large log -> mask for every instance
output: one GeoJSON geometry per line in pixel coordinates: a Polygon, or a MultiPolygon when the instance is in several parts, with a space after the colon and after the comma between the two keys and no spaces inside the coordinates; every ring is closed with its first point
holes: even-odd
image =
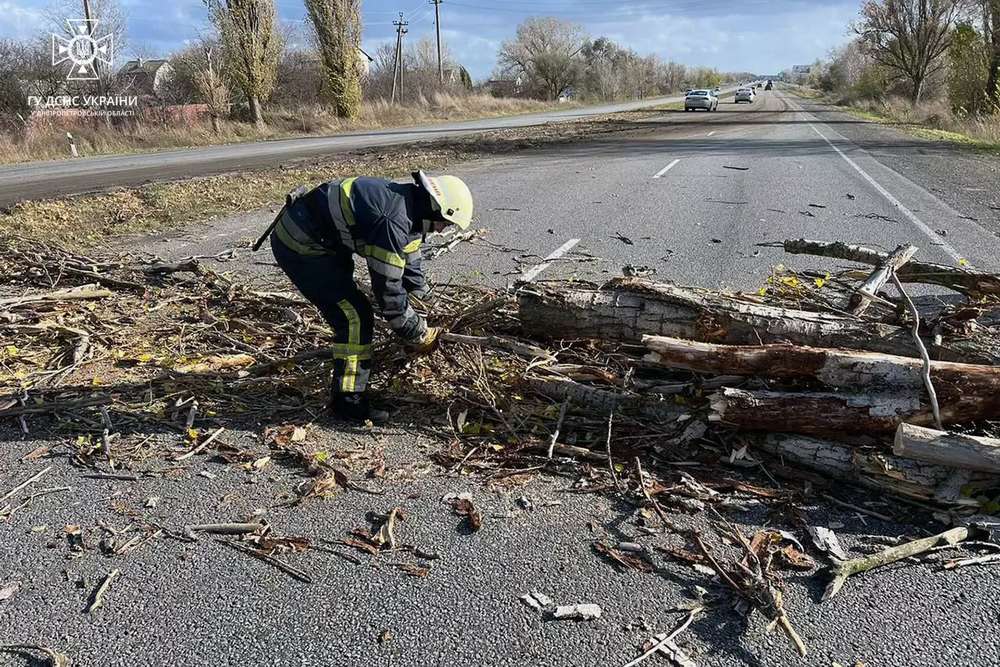
{"type": "MultiPolygon", "coordinates": [[[[956,291],[973,295],[1000,295],[1000,275],[984,273],[933,263],[911,261],[898,269],[897,275],[901,281],[940,285],[956,291]]],[[[804,239],[783,241],[783,251],[793,254],[807,254],[879,266],[889,258],[888,254],[870,248],[837,242],[812,241],[804,239]]]]}
{"type": "MultiPolygon", "coordinates": [[[[592,338],[604,340],[637,341],[645,334],[668,336],[728,344],[761,344],[786,342],[802,345],[866,350],[911,357],[920,357],[909,330],[896,326],[832,314],[769,306],[752,297],[646,281],[634,278],[622,278],[611,281],[599,290],[565,286],[524,291],[519,296],[519,317],[524,331],[528,336],[545,339],[592,338]]],[[[964,339],[948,340],[937,346],[928,341],[932,356],[939,359],[972,363],[1000,364],[1000,341],[988,331],[980,329],[964,339]]]]}
{"type": "MultiPolygon", "coordinates": [[[[829,387],[859,390],[897,388],[920,392],[924,389],[922,361],[914,358],[877,353],[781,344],[757,346],[729,346],[656,336],[645,336],[642,343],[653,352],[646,358],[670,368],[678,368],[714,375],[729,374],[784,379],[814,379],[829,387]]],[[[959,415],[990,419],[1000,417],[1000,367],[994,366],[935,361],[931,365],[930,372],[945,419],[956,422],[959,415]]]]}
{"type": "MultiPolygon", "coordinates": [[[[915,461],[897,456],[883,454],[868,448],[859,448],[832,441],[788,434],[769,434],[755,442],[754,448],[781,459],[784,464],[806,468],[819,473],[827,478],[852,482],[870,488],[918,500],[940,502],[936,492],[951,479],[955,472],[954,468],[915,461]]],[[[990,483],[990,476],[976,474],[970,479],[973,485],[984,486],[990,483]]],[[[963,506],[979,503],[969,499],[955,499],[947,503],[963,506]]]]}
{"type": "Polygon", "coordinates": [[[873,434],[893,432],[903,422],[930,424],[934,420],[929,408],[923,405],[917,392],[875,393],[861,394],[822,392],[787,392],[725,388],[710,397],[711,410],[708,420],[749,430],[797,433],[816,435],[859,434],[873,434]]]}
{"type": "Polygon", "coordinates": [[[899,456],[926,462],[950,466],[970,470],[1000,474],[1000,439],[949,433],[904,423],[898,427],[894,442],[893,453],[899,456]]]}

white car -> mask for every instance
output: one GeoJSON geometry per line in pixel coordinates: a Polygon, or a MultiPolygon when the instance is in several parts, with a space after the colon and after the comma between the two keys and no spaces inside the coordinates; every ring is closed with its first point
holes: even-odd
{"type": "Polygon", "coordinates": [[[744,87],[737,90],[735,94],[735,103],[747,102],[752,104],[755,100],[756,94],[754,89],[749,87],[744,87]]]}
{"type": "Polygon", "coordinates": [[[689,91],[685,98],[685,111],[692,111],[698,109],[703,109],[710,112],[718,110],[718,98],[712,90],[700,89],[689,91]]]}

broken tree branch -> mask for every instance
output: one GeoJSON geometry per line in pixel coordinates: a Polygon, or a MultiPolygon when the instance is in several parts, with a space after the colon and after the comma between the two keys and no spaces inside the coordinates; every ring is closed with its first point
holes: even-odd
{"type": "Polygon", "coordinates": [[[928,551],[942,544],[953,545],[965,540],[970,536],[972,529],[968,527],[956,527],[945,532],[892,547],[870,556],[846,561],[836,561],[831,568],[832,578],[823,596],[823,601],[829,600],[837,595],[849,577],[858,574],[880,567],[894,563],[928,551]]]}
{"type": "Polygon", "coordinates": [[[902,245],[898,247],[883,260],[879,262],[876,269],[851,298],[850,307],[850,312],[857,316],[863,314],[873,300],[879,300],[878,292],[902,266],[906,264],[917,252],[918,248],[912,245],[902,245]]]}
{"type": "MultiPolygon", "coordinates": [[[[1000,275],[983,273],[939,264],[912,261],[899,268],[898,275],[901,281],[940,285],[964,293],[980,295],[1000,295],[1000,275]]],[[[888,254],[865,247],[837,242],[812,241],[804,239],[785,240],[782,245],[785,252],[792,254],[808,254],[878,266],[888,259],[888,254]]]]}
{"type": "Polygon", "coordinates": [[[111,584],[121,573],[120,569],[116,568],[107,575],[105,577],[102,582],[93,594],[90,602],[85,610],[85,613],[92,613],[102,606],[103,606],[104,596],[108,590],[111,584]]]}

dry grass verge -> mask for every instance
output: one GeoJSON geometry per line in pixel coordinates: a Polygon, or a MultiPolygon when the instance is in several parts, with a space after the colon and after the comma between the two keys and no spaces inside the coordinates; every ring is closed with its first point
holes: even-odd
{"type": "Polygon", "coordinates": [[[94,247],[109,239],[124,235],[169,230],[216,216],[261,208],[281,201],[286,193],[300,185],[313,184],[348,175],[402,176],[415,169],[439,170],[449,164],[476,158],[615,133],[651,130],[656,127],[640,122],[658,113],[652,109],[624,114],[615,114],[590,120],[497,131],[456,140],[385,148],[272,168],[116,189],[109,192],[18,203],[0,214],[0,236],[12,234],[49,243],[94,247]]]}
{"type": "Polygon", "coordinates": [[[35,130],[24,139],[0,134],[0,164],[66,158],[70,156],[65,132],[71,132],[81,155],[86,156],[140,152],[319,135],[328,135],[360,130],[414,125],[441,121],[496,117],[546,110],[554,105],[539,101],[476,95],[463,96],[439,93],[428,99],[422,98],[412,105],[403,106],[379,100],[365,104],[358,119],[349,121],[332,116],[324,107],[310,106],[294,109],[276,109],[267,113],[267,128],[261,132],[249,123],[222,122],[219,134],[213,133],[208,119],[190,125],[177,121],[168,123],[146,120],[138,120],[124,127],[109,128],[98,122],[66,122],[35,130]]]}

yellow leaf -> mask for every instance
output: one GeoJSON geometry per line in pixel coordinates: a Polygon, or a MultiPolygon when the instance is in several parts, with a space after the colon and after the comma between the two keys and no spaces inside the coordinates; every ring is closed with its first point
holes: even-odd
{"type": "Polygon", "coordinates": [[[962,266],[966,266],[969,264],[968,260],[964,259],[965,258],[960,258],[959,261],[959,265],[962,266]]]}
{"type": "Polygon", "coordinates": [[[187,432],[187,437],[191,440],[195,440],[199,437],[199,433],[198,429],[190,428],[187,432]]]}
{"type": "Polygon", "coordinates": [[[14,345],[8,345],[5,349],[6,355],[12,358],[17,357],[19,353],[19,349],[14,345]]]}
{"type": "Polygon", "coordinates": [[[761,287],[758,292],[759,295],[761,296],[765,296],[767,292],[767,288],[765,287],[761,287]]]}
{"type": "Polygon", "coordinates": [[[94,376],[92,380],[92,385],[95,386],[100,386],[102,383],[101,379],[97,376],[94,376]]]}
{"type": "Polygon", "coordinates": [[[822,288],[826,284],[826,280],[822,278],[815,278],[814,282],[817,288],[822,288]]]}
{"type": "Polygon", "coordinates": [[[314,453],[314,458],[317,462],[322,463],[326,462],[329,458],[329,454],[326,450],[322,450],[314,453]]]}
{"type": "Polygon", "coordinates": [[[137,358],[138,361],[142,363],[148,363],[153,359],[153,355],[148,353],[141,353],[137,358]]]}

